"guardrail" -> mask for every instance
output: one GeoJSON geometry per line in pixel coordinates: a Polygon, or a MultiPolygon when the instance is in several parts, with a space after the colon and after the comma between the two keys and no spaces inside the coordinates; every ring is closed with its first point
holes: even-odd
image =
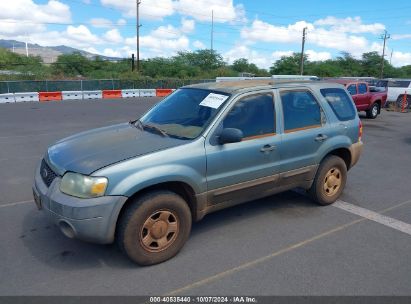
{"type": "Polygon", "coordinates": [[[172,93],[176,89],[130,89],[128,90],[104,90],[82,91],[67,91],[45,92],[23,92],[4,94],[0,94],[0,103],[30,102],[52,102],[64,100],[81,100],[104,99],[129,98],[132,97],[165,97],[172,93]]]}

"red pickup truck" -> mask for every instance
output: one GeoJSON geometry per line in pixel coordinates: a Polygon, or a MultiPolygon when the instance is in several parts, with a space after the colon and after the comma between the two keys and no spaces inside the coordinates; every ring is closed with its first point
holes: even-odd
{"type": "Polygon", "coordinates": [[[331,82],[343,84],[351,95],[354,101],[358,111],[365,111],[368,118],[375,119],[380,113],[381,108],[384,107],[387,99],[387,91],[374,92],[370,91],[370,88],[367,82],[359,81],[355,81],[347,79],[342,80],[340,79],[328,79],[327,82],[331,82]]]}

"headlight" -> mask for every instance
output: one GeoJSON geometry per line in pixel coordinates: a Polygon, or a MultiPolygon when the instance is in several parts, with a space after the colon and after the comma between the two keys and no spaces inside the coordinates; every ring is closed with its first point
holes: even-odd
{"type": "Polygon", "coordinates": [[[86,176],[81,174],[68,172],[63,177],[60,186],[60,190],[64,193],[73,196],[81,198],[92,198],[99,197],[104,195],[108,184],[108,179],[104,177],[96,177],[86,176]]]}

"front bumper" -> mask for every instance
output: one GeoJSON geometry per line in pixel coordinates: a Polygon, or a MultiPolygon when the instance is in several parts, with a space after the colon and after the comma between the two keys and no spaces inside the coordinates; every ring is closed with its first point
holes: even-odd
{"type": "Polygon", "coordinates": [[[40,208],[45,211],[48,216],[60,229],[64,235],[71,238],[75,238],[95,243],[106,244],[114,242],[115,228],[120,211],[128,197],[120,196],[107,196],[90,199],[82,199],[70,196],[63,193],[59,189],[61,178],[57,177],[48,188],[44,183],[40,175],[40,165],[36,170],[33,188],[33,194],[38,196],[41,205],[40,208]]]}

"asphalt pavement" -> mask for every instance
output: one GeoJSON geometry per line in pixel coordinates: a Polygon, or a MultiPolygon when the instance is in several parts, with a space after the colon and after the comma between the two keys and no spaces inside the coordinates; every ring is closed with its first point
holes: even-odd
{"type": "Polygon", "coordinates": [[[363,117],[365,150],[358,164],[349,173],[348,182],[340,203],[333,206],[319,207],[298,191],[291,191],[248,203],[208,215],[201,221],[194,224],[189,241],[176,257],[164,263],[149,267],[141,267],[134,264],[121,254],[115,245],[95,245],[65,238],[56,227],[48,222],[44,214],[36,209],[32,199],[31,188],[34,170],[48,146],[59,139],[81,131],[135,119],[157,102],[157,98],[139,98],[123,100],[68,101],[42,104],[38,103],[0,104],[0,238],[2,246],[0,252],[0,295],[254,295],[411,295],[411,115],[384,111],[375,121],[363,117]]]}

